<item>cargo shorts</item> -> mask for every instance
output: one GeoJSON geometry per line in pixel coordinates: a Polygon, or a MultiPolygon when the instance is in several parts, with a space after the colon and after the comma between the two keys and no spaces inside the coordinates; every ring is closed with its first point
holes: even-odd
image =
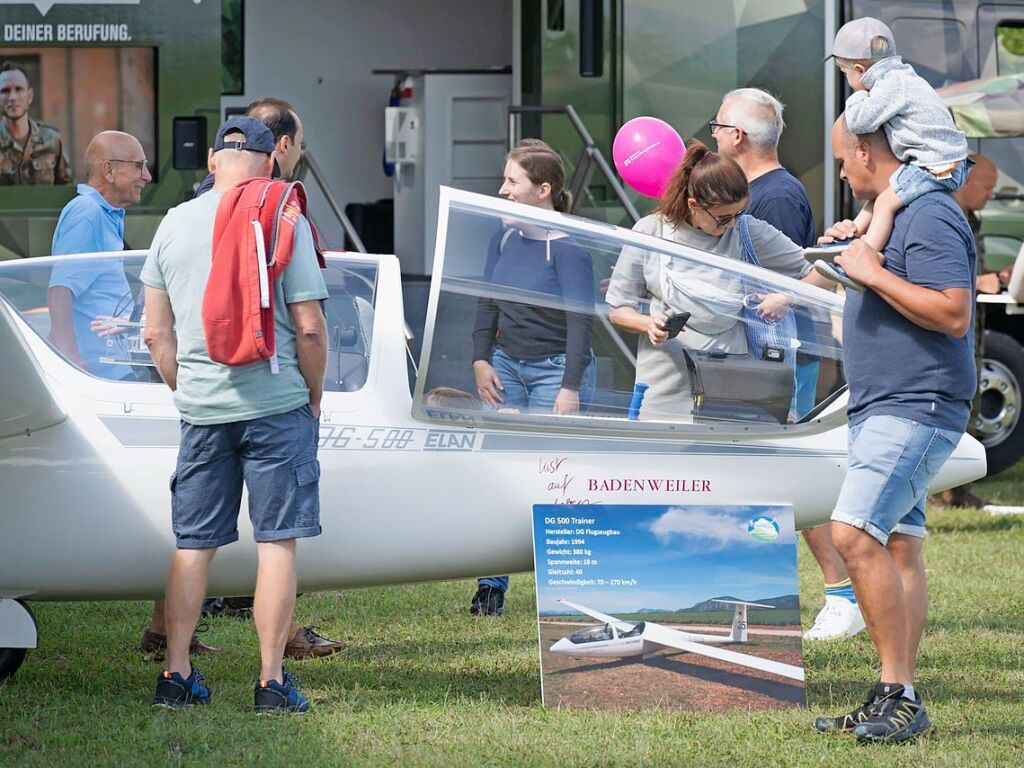
{"type": "Polygon", "coordinates": [[[308,404],[288,412],[249,420],[223,424],[195,425],[182,421],[178,461],[170,482],[172,498],[172,526],[179,549],[208,549],[220,547],[238,540],[237,520],[240,509],[243,481],[248,493],[249,514],[256,542],[269,542],[316,536],[322,533],[319,518],[319,464],[317,457],[319,423],[308,404]]]}

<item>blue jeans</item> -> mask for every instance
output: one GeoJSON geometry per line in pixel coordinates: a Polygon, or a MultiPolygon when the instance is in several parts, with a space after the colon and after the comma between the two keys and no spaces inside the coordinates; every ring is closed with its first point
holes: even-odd
{"type": "MultiPolygon", "coordinates": [[[[502,397],[504,407],[515,408],[525,411],[551,413],[565,373],[565,354],[533,360],[516,360],[500,349],[495,348],[490,361],[503,385],[502,397]]],[[[592,401],[595,392],[596,362],[591,354],[591,360],[584,372],[579,391],[581,411],[592,401]]],[[[509,576],[495,576],[478,579],[478,586],[490,586],[505,592],[509,584],[509,576]]]]}
{"type": "MultiPolygon", "coordinates": [[[[565,372],[566,356],[562,354],[546,358],[527,360],[516,360],[499,348],[494,348],[490,361],[504,388],[502,392],[503,407],[514,408],[530,412],[549,413],[553,411],[555,399],[562,387],[562,380],[565,372]]],[[[596,362],[591,354],[591,360],[586,368],[579,389],[581,411],[592,401],[595,392],[596,362]]]]}
{"type": "Polygon", "coordinates": [[[507,591],[509,584],[509,576],[495,576],[493,577],[487,577],[478,579],[478,586],[490,586],[503,592],[507,591]]]}
{"type": "Polygon", "coordinates": [[[816,404],[816,395],[820,364],[819,360],[815,359],[809,362],[797,362],[795,375],[796,385],[791,408],[798,418],[802,418],[813,409],[816,404]]]}
{"type": "Polygon", "coordinates": [[[863,530],[885,546],[891,532],[922,538],[926,535],[925,522],[925,503],[929,484],[958,445],[962,433],[928,426],[899,416],[871,416],[850,428],[848,444],[848,470],[831,519],[863,530]]]}
{"type": "Polygon", "coordinates": [[[909,205],[912,201],[929,192],[936,191],[953,192],[962,187],[968,177],[968,164],[967,160],[961,160],[947,178],[937,178],[924,168],[911,164],[904,164],[891,175],[889,182],[891,187],[904,206],[909,205]]]}

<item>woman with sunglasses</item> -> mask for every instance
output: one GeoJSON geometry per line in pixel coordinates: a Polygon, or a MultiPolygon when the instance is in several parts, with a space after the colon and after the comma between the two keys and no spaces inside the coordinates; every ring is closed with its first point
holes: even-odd
{"type": "MultiPolygon", "coordinates": [[[[640,335],[635,381],[647,383],[640,419],[690,420],[693,399],[682,395],[690,391],[689,375],[683,348],[739,354],[748,352],[745,325],[738,318],[738,301],[752,301],[763,318],[777,321],[789,311],[787,298],[779,294],[743,296],[742,281],[734,274],[687,260],[635,248],[625,248],[617,261],[606,296],[612,324],[640,335]],[[664,323],[669,316],[684,310],[692,311],[684,332],[670,341],[664,323]],[[640,311],[646,302],[651,306],[649,315],[640,311]]],[[[742,236],[736,224],[749,202],[748,181],[739,165],[696,140],[688,146],[686,157],[674,174],[654,213],[640,220],[632,229],[738,261],[743,261],[742,236]]],[[[756,255],[762,267],[830,290],[834,285],[816,273],[804,258],[802,249],[775,228],[748,216],[745,223],[756,255]]]]}

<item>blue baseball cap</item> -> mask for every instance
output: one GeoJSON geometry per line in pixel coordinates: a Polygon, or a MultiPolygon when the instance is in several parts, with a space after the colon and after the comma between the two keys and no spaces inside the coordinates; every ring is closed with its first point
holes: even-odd
{"type": "Polygon", "coordinates": [[[251,117],[232,117],[221,124],[217,130],[214,148],[215,152],[225,149],[245,150],[269,155],[273,153],[275,145],[272,132],[260,121],[251,117]],[[240,133],[246,138],[239,140],[225,141],[224,136],[234,133],[240,133]]]}

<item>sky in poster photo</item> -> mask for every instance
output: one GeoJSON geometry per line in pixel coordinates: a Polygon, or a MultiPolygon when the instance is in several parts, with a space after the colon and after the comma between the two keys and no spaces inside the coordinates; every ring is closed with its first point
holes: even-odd
{"type": "Polygon", "coordinates": [[[612,613],[683,609],[713,597],[729,596],[750,601],[797,592],[794,521],[791,507],[772,505],[616,505],[582,506],[537,505],[534,509],[535,548],[539,613],[568,612],[555,598],[563,598],[612,613]],[[579,581],[596,581],[592,584],[570,583],[579,581]],[[765,519],[751,527],[751,520],[765,519]],[[592,522],[562,522],[572,519],[592,522]]]}

